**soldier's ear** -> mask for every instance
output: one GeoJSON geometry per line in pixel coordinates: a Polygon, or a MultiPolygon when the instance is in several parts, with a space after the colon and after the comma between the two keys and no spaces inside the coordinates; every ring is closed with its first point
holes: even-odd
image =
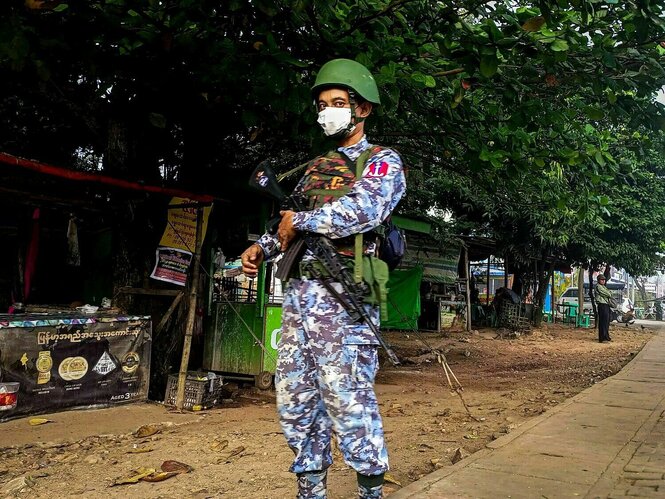
{"type": "Polygon", "coordinates": [[[356,115],[362,118],[365,118],[371,114],[372,109],[372,105],[370,102],[366,101],[361,104],[357,106],[356,115]]]}

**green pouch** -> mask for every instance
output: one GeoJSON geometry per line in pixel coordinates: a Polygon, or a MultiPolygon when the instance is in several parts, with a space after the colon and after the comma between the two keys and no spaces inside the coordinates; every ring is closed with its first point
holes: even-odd
{"type": "Polygon", "coordinates": [[[378,305],[380,309],[380,316],[382,322],[388,319],[387,301],[388,291],[387,285],[389,276],[389,271],[387,263],[377,257],[369,256],[363,256],[363,279],[368,286],[370,291],[368,295],[364,298],[363,302],[373,305],[378,305]]]}

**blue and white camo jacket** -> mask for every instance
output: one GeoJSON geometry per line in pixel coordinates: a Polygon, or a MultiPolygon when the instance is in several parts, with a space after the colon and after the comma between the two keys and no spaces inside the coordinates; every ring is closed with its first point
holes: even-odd
{"type": "MultiPolygon", "coordinates": [[[[361,178],[356,180],[351,190],[344,196],[313,210],[296,213],[293,218],[294,229],[326,235],[332,239],[337,239],[360,233],[367,232],[379,226],[392,212],[406,191],[406,181],[401,158],[393,149],[384,148],[368,159],[361,178]]],[[[266,259],[276,256],[281,251],[277,235],[266,233],[257,242],[262,249],[266,259]]],[[[338,147],[338,151],[345,154],[354,162],[367,149],[372,147],[364,135],[359,142],[347,147],[338,147]]],[[[295,187],[295,192],[300,192],[302,181],[295,187]]]]}

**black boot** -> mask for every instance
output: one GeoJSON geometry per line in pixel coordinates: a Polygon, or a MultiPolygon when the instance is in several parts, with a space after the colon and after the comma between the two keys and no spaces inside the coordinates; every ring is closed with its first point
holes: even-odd
{"type": "Polygon", "coordinates": [[[327,474],[327,470],[320,471],[315,471],[300,473],[297,474],[297,480],[298,490],[297,499],[326,499],[327,474]]]}
{"type": "Polygon", "coordinates": [[[368,476],[357,473],[358,485],[358,495],[359,499],[383,499],[383,492],[384,474],[368,476]]]}

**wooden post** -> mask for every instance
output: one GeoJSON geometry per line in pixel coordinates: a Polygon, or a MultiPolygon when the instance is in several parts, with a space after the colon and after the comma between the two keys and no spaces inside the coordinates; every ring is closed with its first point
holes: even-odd
{"type": "Polygon", "coordinates": [[[466,277],[466,299],[467,311],[466,324],[465,328],[467,332],[471,330],[471,300],[470,298],[471,294],[469,273],[470,275],[470,264],[468,254],[468,248],[464,245],[464,261],[466,277]]]}
{"type": "Polygon", "coordinates": [[[186,380],[188,368],[192,337],[196,314],[198,286],[199,286],[201,249],[203,236],[203,209],[200,205],[197,209],[195,250],[191,278],[188,314],[184,338],[181,362],[179,373],[176,397],[176,406],[178,410],[182,410],[184,405],[186,380]]]}

